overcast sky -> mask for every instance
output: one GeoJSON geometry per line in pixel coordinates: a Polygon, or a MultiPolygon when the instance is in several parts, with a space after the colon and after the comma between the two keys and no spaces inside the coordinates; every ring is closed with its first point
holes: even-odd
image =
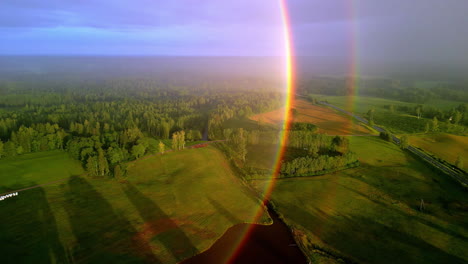
{"type": "MultiPolygon", "coordinates": [[[[118,54],[187,55],[283,55],[282,27],[279,1],[270,0],[80,0],[2,0],[0,4],[0,54],[118,54]]],[[[361,60],[390,60],[399,59],[425,61],[468,62],[468,1],[462,0],[288,0],[288,6],[294,37],[294,46],[296,55],[348,57],[352,52],[354,42],[361,60]]]]}

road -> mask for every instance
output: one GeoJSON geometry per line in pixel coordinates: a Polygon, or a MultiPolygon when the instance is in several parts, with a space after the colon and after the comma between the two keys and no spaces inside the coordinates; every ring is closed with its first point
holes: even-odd
{"type": "MultiPolygon", "coordinates": [[[[410,145],[407,148],[408,151],[419,157],[425,161],[451,177],[466,187],[468,186],[468,175],[465,173],[448,166],[433,157],[422,151],[417,148],[410,145]]],[[[323,101],[320,101],[319,103],[326,106],[330,107],[346,114],[350,116],[367,125],[369,125],[369,121],[360,116],[323,101]]],[[[384,128],[374,125],[373,127],[376,131],[381,132],[387,132],[384,128]]],[[[400,144],[400,139],[393,135],[392,136],[393,141],[396,145],[400,144]]]]}

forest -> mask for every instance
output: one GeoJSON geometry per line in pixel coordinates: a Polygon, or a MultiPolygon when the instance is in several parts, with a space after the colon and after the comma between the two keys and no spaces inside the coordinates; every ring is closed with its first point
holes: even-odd
{"type": "Polygon", "coordinates": [[[222,122],[235,117],[243,117],[277,108],[281,105],[282,96],[277,89],[265,88],[261,81],[241,79],[229,82],[214,80],[203,82],[193,82],[189,85],[175,81],[164,81],[153,79],[133,80],[112,78],[87,81],[65,80],[54,80],[6,81],[0,82],[0,159],[33,152],[61,149],[66,151],[75,159],[80,161],[90,175],[99,176],[120,176],[125,174],[124,162],[136,159],[148,153],[163,152],[165,148],[179,149],[184,147],[185,142],[221,138],[222,122]]]}

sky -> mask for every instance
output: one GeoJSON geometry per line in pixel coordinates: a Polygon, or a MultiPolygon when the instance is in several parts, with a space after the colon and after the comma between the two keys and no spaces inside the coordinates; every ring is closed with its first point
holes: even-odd
{"type": "MultiPolygon", "coordinates": [[[[283,27],[279,0],[163,0],[3,0],[0,4],[0,54],[89,55],[169,55],[192,56],[280,56],[284,54],[283,27]]],[[[300,56],[315,56],[357,59],[364,64],[368,62],[416,61],[421,63],[462,64],[468,61],[468,0],[458,0],[286,0],[291,21],[291,30],[294,36],[294,54],[300,56]]]]}

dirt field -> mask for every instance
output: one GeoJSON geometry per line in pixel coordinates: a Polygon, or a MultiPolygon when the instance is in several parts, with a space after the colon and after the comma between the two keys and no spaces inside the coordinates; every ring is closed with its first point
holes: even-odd
{"type": "MultiPolygon", "coordinates": [[[[297,110],[298,114],[293,118],[294,122],[302,122],[315,124],[319,129],[319,133],[323,133],[331,135],[367,135],[373,133],[365,127],[354,122],[349,118],[338,113],[331,109],[320,106],[314,105],[304,100],[295,100],[292,107],[297,110]]],[[[284,107],[273,111],[252,116],[250,119],[271,124],[281,124],[283,120],[284,107]]]]}

